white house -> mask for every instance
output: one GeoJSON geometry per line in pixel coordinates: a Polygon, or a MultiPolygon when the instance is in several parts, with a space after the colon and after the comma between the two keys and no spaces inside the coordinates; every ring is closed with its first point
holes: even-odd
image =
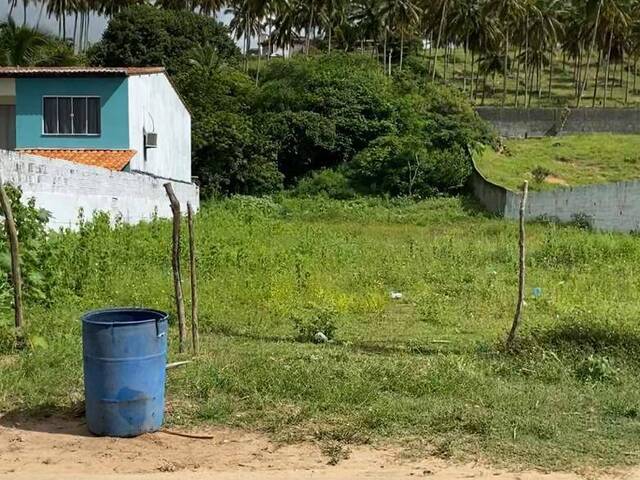
{"type": "Polygon", "coordinates": [[[0,67],[0,149],[15,150],[18,154],[0,153],[0,171],[6,179],[19,184],[26,195],[33,194],[38,204],[52,213],[52,224],[73,226],[81,207],[86,215],[97,209],[105,209],[127,221],[136,222],[155,215],[169,216],[162,185],[168,181],[173,183],[182,203],[190,202],[198,207],[198,188],[191,182],[191,115],[162,67],[133,68],[71,67],[0,67]],[[97,174],[95,192],[88,192],[87,187],[74,184],[73,169],[87,175],[97,174]],[[134,191],[121,191],[123,180],[130,188],[138,181],[146,186],[134,191]],[[37,170],[40,184],[34,185],[36,178],[25,173],[26,164],[37,170]],[[47,171],[54,171],[59,178],[49,178],[47,171]],[[105,195],[110,196],[108,204],[101,203],[105,195]],[[148,187],[157,184],[157,190],[148,187]],[[73,167],[79,163],[86,167],[73,167]]]}

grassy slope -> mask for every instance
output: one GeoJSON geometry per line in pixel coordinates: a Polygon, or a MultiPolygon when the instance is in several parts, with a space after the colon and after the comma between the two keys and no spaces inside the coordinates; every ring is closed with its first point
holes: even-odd
{"type": "Polygon", "coordinates": [[[532,173],[538,168],[544,168],[564,184],[570,186],[593,184],[640,178],[640,136],[631,135],[592,134],[572,136],[521,140],[508,140],[504,151],[500,153],[488,149],[476,161],[478,169],[490,180],[511,189],[519,189],[524,180],[529,180],[531,188],[538,190],[557,188],[558,184],[553,184],[546,181],[537,181],[532,173]]]}
{"type": "MultiPolygon", "coordinates": [[[[640,455],[640,328],[637,321],[640,310],[639,242],[637,237],[594,233],[548,225],[530,226],[528,292],[535,286],[544,289],[538,300],[528,293],[523,350],[517,355],[503,354],[499,346],[512,319],[516,289],[516,225],[476,214],[464,198],[387,204],[382,201],[335,202],[317,199],[280,201],[233,199],[205,207],[197,222],[200,269],[203,353],[195,363],[171,373],[168,384],[169,422],[175,425],[210,423],[257,427],[283,438],[313,437],[321,441],[355,442],[403,437],[403,444],[424,447],[440,455],[482,455],[497,461],[557,468],[634,463],[640,455]],[[293,342],[292,312],[311,303],[337,310],[337,342],[323,346],[293,342]],[[402,291],[406,297],[397,303],[388,297],[391,290],[402,291]]],[[[135,228],[123,227],[111,232],[100,229],[66,239],[60,274],[76,284],[78,298],[57,300],[51,309],[29,308],[30,333],[45,336],[48,346],[29,352],[0,355],[0,411],[25,414],[64,412],[82,397],[81,343],[78,317],[83,310],[111,305],[142,305],[171,310],[170,224],[158,222],[135,228]]],[[[177,359],[175,329],[172,333],[172,360],[177,359]]]]}

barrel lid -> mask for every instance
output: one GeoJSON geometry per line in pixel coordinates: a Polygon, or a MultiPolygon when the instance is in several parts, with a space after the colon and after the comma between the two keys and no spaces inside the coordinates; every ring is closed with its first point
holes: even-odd
{"type": "Polygon", "coordinates": [[[166,321],[169,315],[167,313],[157,310],[141,308],[112,308],[90,311],[82,315],[81,319],[83,323],[99,325],[126,325],[141,324],[162,321],[166,321]]]}

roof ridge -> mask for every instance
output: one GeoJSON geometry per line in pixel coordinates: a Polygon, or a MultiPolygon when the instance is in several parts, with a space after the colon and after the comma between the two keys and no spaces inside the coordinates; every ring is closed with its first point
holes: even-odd
{"type": "Polygon", "coordinates": [[[0,67],[0,77],[20,76],[55,75],[67,76],[76,75],[92,75],[99,74],[121,76],[133,76],[157,73],[166,73],[166,69],[162,66],[148,66],[144,67],[130,66],[111,67],[93,66],[71,66],[49,67],[32,67],[10,66],[0,67]]]}

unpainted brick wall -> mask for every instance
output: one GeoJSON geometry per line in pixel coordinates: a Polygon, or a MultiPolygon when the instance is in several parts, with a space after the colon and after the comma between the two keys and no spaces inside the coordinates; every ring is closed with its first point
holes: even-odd
{"type": "Polygon", "coordinates": [[[521,138],[584,133],[612,133],[635,134],[640,133],[640,110],[623,108],[583,108],[577,109],[555,108],[520,108],[478,107],[477,112],[483,119],[492,124],[500,135],[507,138],[521,138]]]}
{"type": "MultiPolygon", "coordinates": [[[[605,231],[632,232],[640,231],[640,180],[619,182],[570,188],[559,187],[549,191],[530,192],[526,210],[526,218],[530,220],[544,218],[564,223],[578,221],[585,222],[595,229],[605,231]]],[[[507,219],[515,219],[519,218],[520,193],[514,192],[488,181],[476,169],[470,183],[472,191],[480,203],[489,211],[507,219]]]]}
{"type": "MultiPolygon", "coordinates": [[[[170,218],[171,212],[168,199],[163,186],[168,181],[143,174],[111,171],[103,168],[82,165],[62,160],[54,160],[0,149],[0,174],[4,182],[18,186],[23,190],[23,199],[34,198],[38,207],[46,209],[51,215],[49,226],[54,229],[76,227],[81,209],[85,218],[91,218],[94,212],[101,211],[109,213],[112,219],[121,218],[124,222],[133,224],[150,219],[155,215],[161,218],[170,218]]],[[[196,185],[178,182],[172,182],[174,189],[184,211],[188,201],[195,209],[199,209],[199,190],[196,185]]]]}

